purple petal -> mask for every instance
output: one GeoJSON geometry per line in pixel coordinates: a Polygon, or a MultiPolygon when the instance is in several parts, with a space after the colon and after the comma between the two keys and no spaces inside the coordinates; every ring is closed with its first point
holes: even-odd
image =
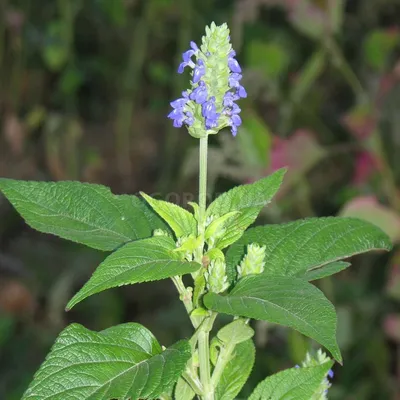
{"type": "Polygon", "coordinates": [[[237,60],[233,58],[229,58],[228,61],[228,65],[231,71],[235,73],[240,73],[242,71],[240,66],[237,60]]]}
{"type": "Polygon", "coordinates": [[[197,83],[203,76],[205,73],[205,66],[203,60],[199,59],[198,61],[198,65],[195,67],[193,77],[193,83],[197,83]]]}
{"type": "Polygon", "coordinates": [[[183,57],[184,62],[189,63],[191,61],[191,57],[193,56],[195,52],[192,50],[187,50],[187,51],[183,53],[182,57],[183,57]]]}
{"type": "Polygon", "coordinates": [[[199,49],[197,45],[194,41],[191,41],[190,44],[191,47],[196,53],[199,49]]]}
{"type": "Polygon", "coordinates": [[[242,121],[239,115],[235,114],[233,116],[232,114],[231,120],[232,124],[236,126],[240,126],[242,123],[242,121]]]}
{"type": "Polygon", "coordinates": [[[179,98],[169,104],[175,109],[178,108],[181,108],[185,106],[188,100],[185,98],[179,98]]]}
{"type": "Polygon", "coordinates": [[[328,372],[329,379],[330,377],[331,379],[334,377],[334,373],[332,369],[331,368],[328,372]]]}
{"type": "Polygon", "coordinates": [[[244,87],[240,85],[239,86],[237,90],[237,95],[242,98],[246,98],[247,97],[247,93],[244,87]]]}
{"type": "Polygon", "coordinates": [[[189,111],[185,113],[187,118],[185,119],[185,123],[189,126],[193,125],[194,121],[194,119],[193,114],[189,111]]]}
{"type": "Polygon", "coordinates": [[[187,63],[183,62],[179,65],[177,73],[178,72],[180,74],[182,74],[184,71],[184,69],[187,65],[187,63]]]}

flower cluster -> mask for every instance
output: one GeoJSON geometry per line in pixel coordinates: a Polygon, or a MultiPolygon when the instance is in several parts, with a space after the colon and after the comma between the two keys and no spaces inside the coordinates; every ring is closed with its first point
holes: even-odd
{"type": "Polygon", "coordinates": [[[224,127],[230,127],[233,135],[235,136],[242,122],[239,114],[241,110],[235,101],[247,97],[246,89],[240,84],[242,77],[242,71],[230,42],[229,30],[226,24],[218,26],[213,23],[206,29],[206,34],[202,39],[202,44],[199,49],[196,43],[190,42],[190,49],[183,53],[183,60],[179,66],[178,73],[183,73],[186,67],[191,68],[192,72],[191,88],[183,92],[181,98],[171,102],[172,110],[167,117],[173,120],[174,127],[181,127],[185,124],[188,128],[190,134],[195,137],[201,137],[211,134],[215,134],[224,127]]]}

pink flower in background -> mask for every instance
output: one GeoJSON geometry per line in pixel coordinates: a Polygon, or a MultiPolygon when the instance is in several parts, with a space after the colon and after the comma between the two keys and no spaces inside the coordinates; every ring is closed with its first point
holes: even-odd
{"type": "Polygon", "coordinates": [[[363,151],[356,156],[355,169],[352,181],[355,185],[359,185],[363,184],[368,181],[372,174],[377,170],[378,164],[377,160],[369,151],[363,151]]]}

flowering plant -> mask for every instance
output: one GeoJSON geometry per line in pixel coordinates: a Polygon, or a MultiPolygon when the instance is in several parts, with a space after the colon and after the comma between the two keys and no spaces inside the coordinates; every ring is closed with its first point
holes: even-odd
{"type": "Polygon", "coordinates": [[[176,287],[194,329],[193,336],[166,348],[142,324],[126,323],[96,333],[76,323],[63,330],[22,399],[41,400],[168,399],[189,400],[195,398],[211,400],[236,398],[252,370],[255,354],[251,319],[263,320],[293,328],[324,346],[332,354],[332,360],[321,351],[314,356],[308,355],[303,364],[268,377],[257,386],[249,399],[326,399],[334,361],[343,362],[336,340],[336,314],[333,306],[310,281],[329,276],[351,265],[340,260],[356,254],[376,249],[390,250],[390,240],[380,229],[364,221],[350,218],[312,218],[279,225],[268,225],[247,229],[279,189],[285,173],[284,168],[254,183],[237,187],[221,195],[206,207],[208,136],[228,127],[235,136],[241,123],[240,108],[235,102],[248,95],[241,83],[241,68],[232,49],[227,25],[207,27],[200,48],[192,41],[191,49],[184,53],[178,72],[192,68],[190,88],[171,104],[173,109],[169,115],[176,127],[186,126],[189,133],[200,141],[199,202],[190,204],[193,212],[142,193],[142,198],[129,195],[114,196],[105,186],[74,182],[32,182],[0,179],[0,189],[32,228],[104,251],[111,251],[89,280],[67,305],[67,310],[94,294],[118,286],[170,278],[176,287]],[[232,316],[232,321],[213,333],[213,324],[220,313],[232,316]]]}

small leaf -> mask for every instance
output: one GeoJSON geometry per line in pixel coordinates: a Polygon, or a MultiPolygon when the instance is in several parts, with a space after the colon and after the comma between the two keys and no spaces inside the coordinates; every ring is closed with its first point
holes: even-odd
{"type": "Polygon", "coordinates": [[[304,274],[302,273],[299,275],[301,276],[308,281],[311,281],[320,279],[337,273],[349,267],[351,264],[347,262],[337,261],[339,262],[334,262],[317,268],[306,271],[304,274]]]}
{"type": "Polygon", "coordinates": [[[197,235],[197,225],[196,221],[194,217],[191,213],[175,204],[160,200],[154,199],[142,192],[140,193],[158,215],[159,214],[169,225],[175,233],[177,237],[180,237],[192,235],[197,235]]]}
{"type": "Polygon", "coordinates": [[[327,362],[318,366],[299,368],[292,368],[278,373],[267,378],[258,385],[248,400],[289,400],[293,399],[300,400],[310,400],[319,388],[333,364],[333,362],[327,362]]]}
{"type": "Polygon", "coordinates": [[[175,394],[174,399],[177,400],[191,400],[195,397],[195,393],[190,386],[183,378],[179,378],[176,385],[174,393],[175,394]]]}
{"type": "Polygon", "coordinates": [[[255,348],[252,340],[246,340],[235,347],[234,353],[232,359],[227,364],[221,376],[215,392],[215,400],[234,400],[247,380],[253,367],[255,359],[255,348]]]}
{"type": "Polygon", "coordinates": [[[228,278],[232,281],[236,275],[236,268],[245,254],[246,245],[253,243],[266,247],[264,274],[291,276],[299,276],[315,268],[361,253],[376,249],[390,250],[392,246],[389,237],[377,227],[367,222],[352,218],[311,218],[278,225],[268,225],[249,229],[240,240],[231,246],[226,255],[228,278]]]}
{"type": "Polygon", "coordinates": [[[117,196],[112,194],[109,188],[101,185],[69,181],[59,182],[46,182],[20,181],[2,178],[0,182],[0,189],[29,225],[33,228],[44,233],[48,233],[104,251],[111,251],[125,243],[151,236],[154,229],[159,228],[166,229],[164,224],[138,197],[125,195],[117,196]]]}
{"type": "Polygon", "coordinates": [[[232,315],[268,321],[290,327],[315,340],[326,347],[338,361],[341,361],[340,351],[336,342],[336,317],[334,307],[316,287],[301,279],[293,277],[271,276],[258,275],[250,276],[240,280],[227,297],[208,292],[204,297],[204,305],[211,310],[232,315]]]}
{"type": "Polygon", "coordinates": [[[104,262],[99,266],[90,279],[83,287],[70,301],[67,306],[67,309],[71,309],[75,305],[89,296],[107,289],[124,285],[164,279],[170,277],[194,272],[202,267],[199,263],[182,261],[177,253],[174,252],[175,244],[171,238],[164,236],[158,236],[133,242],[127,244],[106,258],[104,262]]]}
{"type": "Polygon", "coordinates": [[[229,222],[229,228],[223,237],[222,237],[215,243],[215,247],[222,249],[234,242],[241,237],[245,229],[254,222],[262,208],[271,201],[272,198],[278,190],[282,182],[286,169],[281,169],[273,174],[254,183],[236,187],[218,197],[209,207],[207,211],[207,217],[213,216],[221,216],[234,211],[238,211],[241,213],[232,217],[229,222]]]}
{"type": "MultiPolygon", "coordinates": [[[[120,331],[118,327],[113,327],[114,331],[109,330],[98,333],[88,330],[79,324],[72,324],[61,333],[48,356],[35,376],[33,381],[24,395],[22,400],[77,400],[101,400],[115,398],[122,400],[145,398],[157,398],[160,394],[170,390],[183,371],[190,356],[190,344],[186,341],[181,341],[161,352],[158,345],[152,345],[153,352],[139,351],[143,344],[140,333],[147,337],[151,335],[149,331],[134,324],[134,335],[128,333],[130,324],[126,324],[120,331]],[[139,338],[139,342],[134,341],[137,334],[139,338]]],[[[157,342],[153,336],[152,341],[157,342]]]]}
{"type": "Polygon", "coordinates": [[[240,343],[252,338],[254,334],[254,330],[242,319],[237,319],[220,329],[217,335],[218,339],[227,344],[229,343],[236,344],[240,343]]]}

